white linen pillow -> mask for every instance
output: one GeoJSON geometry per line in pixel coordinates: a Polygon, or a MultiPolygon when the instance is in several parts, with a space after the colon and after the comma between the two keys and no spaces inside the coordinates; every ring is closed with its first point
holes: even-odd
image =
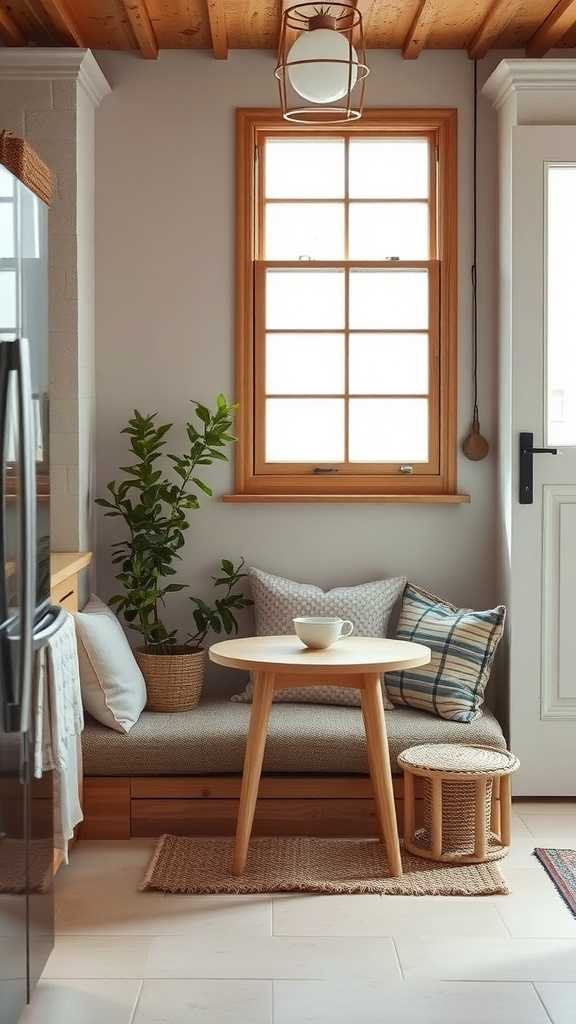
{"type": "Polygon", "coordinates": [[[147,700],[145,681],[120,623],[109,607],[93,594],[89,602],[75,617],[82,696],[84,708],[100,723],[116,731],[127,734],[138,720],[147,700]]]}
{"type": "MultiPolygon", "coordinates": [[[[294,634],[293,618],[302,615],[337,616],[354,622],[354,636],[387,637],[392,614],[403,593],[406,582],[406,577],[382,579],[358,585],[336,588],[326,591],[316,586],[297,582],[270,574],[250,566],[248,573],[255,611],[256,629],[258,636],[294,634]]],[[[321,685],[308,688],[288,688],[274,692],[274,702],[328,704],[360,707],[360,694],[356,688],[321,685]]],[[[233,696],[230,700],[238,702],[251,702],[253,685],[250,681],[242,692],[233,696]]],[[[392,708],[383,686],[383,702],[386,709],[392,708]]]]}

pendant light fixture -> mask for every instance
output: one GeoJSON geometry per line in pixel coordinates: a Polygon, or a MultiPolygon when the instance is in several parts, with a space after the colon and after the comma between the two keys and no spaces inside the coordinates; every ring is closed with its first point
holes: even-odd
{"type": "Polygon", "coordinates": [[[363,109],[365,79],[369,72],[366,59],[361,12],[350,3],[322,4],[298,3],[283,10],[277,65],[274,72],[279,84],[280,101],[284,119],[300,123],[334,124],[359,119],[363,109]]]}
{"type": "Polygon", "coordinates": [[[473,133],[474,137],[473,146],[473,261],[471,271],[472,297],[472,350],[473,372],[473,414],[470,429],[462,445],[464,455],[471,461],[480,461],[488,455],[489,449],[489,443],[480,431],[478,395],[478,320],[477,265],[478,211],[477,184],[478,176],[477,172],[478,156],[478,96],[477,61],[474,59],[473,76],[473,133]]]}

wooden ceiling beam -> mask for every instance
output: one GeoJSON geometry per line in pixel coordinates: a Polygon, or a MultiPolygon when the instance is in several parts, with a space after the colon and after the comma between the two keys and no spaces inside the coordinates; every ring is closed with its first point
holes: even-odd
{"type": "Polygon", "coordinates": [[[413,59],[417,58],[425,46],[435,18],[437,7],[437,0],[420,0],[420,2],[413,21],[404,41],[403,48],[403,55],[405,59],[413,59]]]}
{"type": "Polygon", "coordinates": [[[66,0],[40,0],[42,6],[50,18],[53,24],[57,28],[61,28],[66,35],[71,38],[78,48],[86,48],[87,44],[83,36],[77,26],[67,6],[66,0]]]}
{"type": "Polygon", "coordinates": [[[158,59],[158,45],[154,30],[146,4],[146,0],[121,0],[140,51],[143,57],[147,59],[158,59]]]}
{"type": "Polygon", "coordinates": [[[559,43],[576,22],[576,0],[560,0],[528,42],[526,46],[526,53],[531,57],[538,57],[542,56],[559,43]]]}
{"type": "Polygon", "coordinates": [[[215,59],[224,60],[228,58],[228,37],[225,12],[224,7],[224,0],[206,0],[208,13],[213,53],[215,59]]]}
{"type": "Polygon", "coordinates": [[[8,45],[17,46],[22,46],[26,45],[26,39],[20,28],[6,8],[4,4],[3,0],[0,0],[0,34],[6,41],[8,45]]]}
{"type": "Polygon", "coordinates": [[[502,32],[513,19],[520,4],[520,0],[494,0],[478,30],[469,45],[468,50],[469,57],[473,59],[482,59],[488,51],[497,41],[502,32]]]}

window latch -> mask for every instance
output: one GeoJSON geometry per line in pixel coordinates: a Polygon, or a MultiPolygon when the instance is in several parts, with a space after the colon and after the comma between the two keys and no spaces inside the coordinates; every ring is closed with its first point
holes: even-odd
{"type": "Polygon", "coordinates": [[[338,469],[333,467],[316,467],[312,470],[314,474],[327,474],[338,473],[338,469]]]}
{"type": "Polygon", "coordinates": [[[414,471],[413,465],[407,464],[402,464],[399,468],[401,474],[408,475],[413,475],[414,471]]]}

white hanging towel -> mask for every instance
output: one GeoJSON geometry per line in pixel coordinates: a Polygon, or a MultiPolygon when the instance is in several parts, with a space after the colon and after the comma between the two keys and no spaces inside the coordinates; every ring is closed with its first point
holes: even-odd
{"type": "Polygon", "coordinates": [[[55,848],[62,851],[66,864],[68,860],[68,842],[72,838],[75,826],[83,819],[81,803],[82,765],[80,737],[84,726],[75,626],[72,615],[67,615],[66,621],[39,656],[37,679],[38,688],[35,719],[34,774],[38,779],[46,771],[54,770],[54,818],[55,848]]]}

